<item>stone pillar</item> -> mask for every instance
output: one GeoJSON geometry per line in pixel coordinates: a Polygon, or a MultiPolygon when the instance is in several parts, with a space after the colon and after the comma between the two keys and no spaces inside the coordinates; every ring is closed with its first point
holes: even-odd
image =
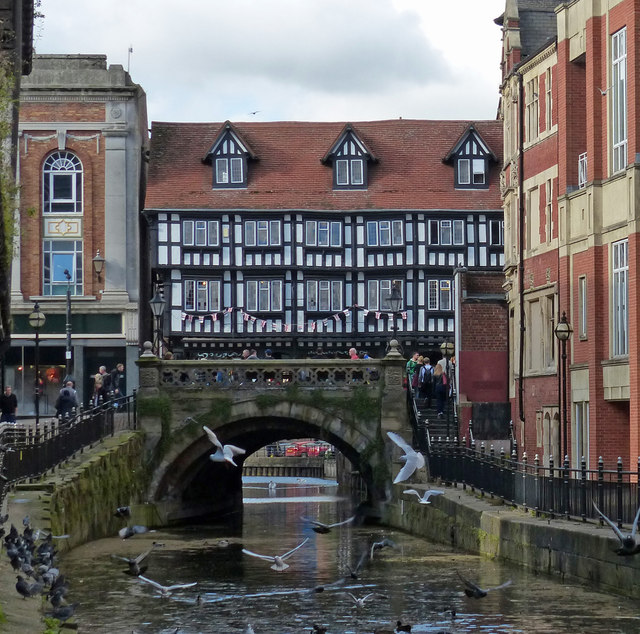
{"type": "Polygon", "coordinates": [[[388,353],[381,361],[384,377],[384,384],[381,401],[381,429],[384,437],[387,431],[401,431],[408,427],[407,396],[403,386],[403,374],[406,361],[400,352],[398,340],[394,339],[390,343],[390,348],[388,353]]]}

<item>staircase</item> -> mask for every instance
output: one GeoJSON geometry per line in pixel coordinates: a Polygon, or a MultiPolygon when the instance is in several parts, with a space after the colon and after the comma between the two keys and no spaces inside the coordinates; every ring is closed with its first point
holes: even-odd
{"type": "Polygon", "coordinates": [[[429,434],[432,440],[440,438],[445,439],[449,435],[452,441],[457,434],[456,425],[453,412],[453,402],[449,400],[449,434],[447,428],[447,414],[446,410],[442,417],[438,418],[435,398],[432,401],[431,407],[427,407],[427,400],[416,398],[416,406],[419,416],[419,421],[420,427],[428,422],[429,428],[429,434]]]}

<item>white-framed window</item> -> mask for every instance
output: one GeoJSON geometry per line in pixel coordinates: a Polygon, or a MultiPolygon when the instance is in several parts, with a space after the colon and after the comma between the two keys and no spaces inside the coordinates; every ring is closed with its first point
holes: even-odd
{"type": "Polygon", "coordinates": [[[429,220],[429,245],[455,246],[464,245],[465,220],[429,220]]]}
{"type": "Polygon", "coordinates": [[[308,221],[305,222],[305,246],[321,246],[340,247],[342,244],[342,223],[338,221],[308,221]]]}
{"type": "Polygon", "coordinates": [[[487,163],[484,158],[461,158],[457,159],[457,185],[465,185],[469,186],[476,185],[485,185],[486,181],[486,171],[487,163]]]}
{"type": "Polygon", "coordinates": [[[612,137],[612,169],[614,173],[624,169],[627,164],[627,62],[626,32],[626,27],[611,35],[611,76],[612,80],[611,89],[611,105],[612,121],[611,125],[612,137]]]}
{"type": "Polygon", "coordinates": [[[306,285],[306,309],[309,311],[338,311],[342,310],[342,281],[338,280],[307,280],[306,285]]]}
{"type": "Polygon", "coordinates": [[[401,220],[382,220],[380,221],[367,221],[367,246],[403,246],[403,224],[401,220]]]}
{"type": "Polygon", "coordinates": [[[223,158],[217,158],[215,162],[216,168],[215,172],[216,184],[220,185],[227,184],[240,184],[244,182],[243,163],[243,159],[239,157],[228,158],[227,156],[223,158]]]}
{"type": "Polygon", "coordinates": [[[368,310],[391,310],[391,306],[389,302],[392,290],[394,286],[399,289],[401,294],[403,294],[403,280],[383,279],[385,280],[368,280],[367,286],[368,296],[368,310]]]}
{"type": "Polygon", "coordinates": [[[43,240],[43,295],[48,296],[66,294],[68,284],[73,295],[83,295],[83,263],[82,250],[83,246],[81,240],[43,240]],[[71,280],[68,280],[65,271],[69,274],[71,280]]]}
{"type": "Polygon", "coordinates": [[[545,186],[545,194],[546,198],[545,205],[545,223],[546,241],[550,242],[552,238],[552,220],[553,198],[553,183],[552,179],[547,179],[545,186]]]}
{"type": "Polygon", "coordinates": [[[580,468],[580,462],[584,456],[587,466],[589,465],[589,401],[574,402],[574,433],[571,435],[574,440],[573,463],[572,467],[576,469],[580,468]]]}
{"type": "Polygon", "coordinates": [[[202,280],[188,279],[184,281],[184,310],[194,312],[217,312],[221,310],[221,284],[219,280],[202,280]]]}
{"type": "Polygon", "coordinates": [[[587,339],[587,322],[588,318],[587,287],[587,277],[585,275],[578,277],[578,335],[580,339],[587,339]]]}
{"type": "Polygon", "coordinates": [[[504,243],[504,220],[490,220],[489,224],[490,240],[490,246],[502,246],[504,243]]]}
{"type": "Polygon", "coordinates": [[[281,228],[280,221],[275,220],[271,221],[262,220],[260,221],[245,221],[244,225],[245,233],[245,246],[281,246],[281,228]]]}
{"type": "Polygon", "coordinates": [[[534,372],[546,372],[555,369],[556,346],[558,342],[555,336],[555,297],[552,293],[547,295],[539,294],[528,299],[525,307],[526,329],[526,348],[527,370],[534,372]]]}
{"type": "Polygon", "coordinates": [[[83,198],[83,170],[81,162],[75,154],[65,151],[51,153],[46,159],[43,166],[43,213],[62,213],[66,214],[83,212],[82,202],[83,198]]]}
{"type": "Polygon", "coordinates": [[[612,321],[613,355],[618,356],[628,355],[629,351],[628,328],[628,292],[629,288],[628,267],[628,238],[612,244],[612,321]]]}
{"type": "Polygon", "coordinates": [[[446,311],[453,310],[452,299],[452,284],[451,280],[431,279],[427,281],[427,310],[435,310],[446,311]]]}
{"type": "Polygon", "coordinates": [[[525,93],[525,110],[526,132],[526,141],[532,141],[538,137],[539,102],[538,93],[538,78],[536,77],[527,82],[525,93]]]}
{"type": "Polygon", "coordinates": [[[336,184],[339,186],[350,186],[348,185],[360,186],[364,184],[364,180],[363,159],[340,159],[336,160],[336,184]]]}
{"type": "Polygon", "coordinates": [[[552,72],[551,68],[548,68],[545,73],[545,109],[546,129],[550,130],[552,126],[552,72]]]}
{"type": "Polygon", "coordinates": [[[282,280],[248,280],[246,283],[246,302],[247,310],[251,312],[255,311],[268,312],[277,312],[282,311],[282,280]]]}
{"type": "Polygon", "coordinates": [[[189,220],[185,220],[182,224],[182,244],[185,246],[219,246],[219,221],[189,220]]]}
{"type": "Polygon", "coordinates": [[[471,184],[471,171],[470,167],[471,163],[471,159],[467,158],[459,158],[458,161],[458,184],[471,184]]]}

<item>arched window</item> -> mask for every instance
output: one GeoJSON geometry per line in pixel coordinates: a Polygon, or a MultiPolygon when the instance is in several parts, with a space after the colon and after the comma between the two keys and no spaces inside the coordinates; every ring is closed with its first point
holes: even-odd
{"type": "Polygon", "coordinates": [[[83,187],[82,178],[83,172],[81,163],[77,156],[68,151],[57,151],[48,156],[43,167],[43,214],[54,213],[82,213],[82,191],[83,187]]]}

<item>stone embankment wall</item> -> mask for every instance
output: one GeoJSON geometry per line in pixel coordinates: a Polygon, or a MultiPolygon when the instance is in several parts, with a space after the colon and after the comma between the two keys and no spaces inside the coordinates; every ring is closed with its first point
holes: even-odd
{"type": "Polygon", "coordinates": [[[116,536],[119,529],[124,526],[124,520],[114,517],[115,509],[120,506],[133,505],[134,514],[132,521],[140,524],[151,523],[151,518],[145,518],[144,505],[134,505],[143,499],[148,481],[148,476],[143,465],[144,436],[141,432],[129,432],[106,440],[98,446],[57,469],[54,474],[42,482],[50,494],[49,501],[50,526],[54,534],[68,534],[71,547],[108,536],[116,536]]]}
{"type": "MultiPolygon", "coordinates": [[[[444,495],[431,498],[431,505],[420,504],[416,496],[402,496],[402,487],[396,487],[397,498],[387,506],[384,522],[418,536],[422,536],[440,543],[450,544],[455,548],[496,558],[525,567],[531,571],[558,576],[564,580],[582,583],[595,589],[640,599],[640,554],[633,557],[620,557],[614,551],[619,543],[611,529],[593,522],[535,517],[532,512],[504,505],[498,500],[482,498],[462,489],[434,487],[444,490],[444,495]]],[[[405,488],[427,489],[423,485],[405,488]]]]}

